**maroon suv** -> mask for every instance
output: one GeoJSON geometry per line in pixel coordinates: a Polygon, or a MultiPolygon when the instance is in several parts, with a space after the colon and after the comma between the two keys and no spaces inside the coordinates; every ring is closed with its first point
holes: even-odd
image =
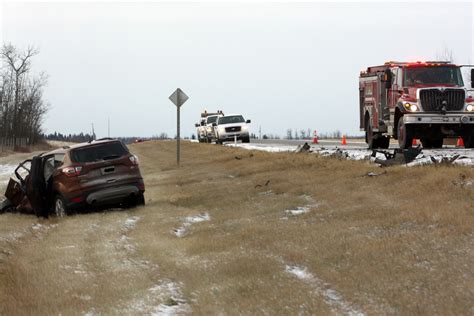
{"type": "Polygon", "coordinates": [[[127,148],[121,141],[113,139],[102,139],[95,141],[64,147],[34,157],[21,163],[15,171],[16,179],[10,179],[6,193],[7,201],[3,205],[4,210],[7,206],[22,211],[30,211],[39,216],[47,216],[51,214],[58,216],[63,216],[71,212],[103,206],[133,206],[145,204],[144,195],[145,187],[139,168],[138,158],[129,152],[127,148]]]}

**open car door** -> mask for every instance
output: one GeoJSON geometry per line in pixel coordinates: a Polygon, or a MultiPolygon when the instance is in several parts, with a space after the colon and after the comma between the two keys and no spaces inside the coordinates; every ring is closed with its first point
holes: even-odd
{"type": "Polygon", "coordinates": [[[29,201],[34,212],[38,216],[48,217],[48,202],[47,198],[49,195],[46,191],[46,185],[44,177],[44,162],[47,157],[35,156],[31,161],[31,167],[30,171],[29,176],[26,182],[26,195],[29,201]]]}

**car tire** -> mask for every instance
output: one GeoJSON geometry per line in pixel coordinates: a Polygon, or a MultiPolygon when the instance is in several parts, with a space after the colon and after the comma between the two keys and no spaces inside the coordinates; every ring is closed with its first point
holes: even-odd
{"type": "Polygon", "coordinates": [[[58,195],[55,196],[53,206],[52,215],[59,218],[59,217],[63,217],[67,216],[68,212],[67,206],[65,200],[62,196],[58,194],[58,195]]]}
{"type": "Polygon", "coordinates": [[[249,137],[246,137],[242,138],[242,143],[250,143],[250,138],[249,137]]]}
{"type": "Polygon", "coordinates": [[[0,214],[7,212],[13,207],[12,204],[9,199],[6,198],[6,199],[1,202],[0,205],[0,214]]]}
{"type": "Polygon", "coordinates": [[[136,199],[137,199],[137,206],[144,206],[145,204],[145,200],[143,192],[142,194],[139,194],[136,199]]]}

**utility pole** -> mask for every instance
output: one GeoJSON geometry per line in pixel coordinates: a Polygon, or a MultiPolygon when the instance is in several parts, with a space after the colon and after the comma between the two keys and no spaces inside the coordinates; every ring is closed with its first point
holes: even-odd
{"type": "Polygon", "coordinates": [[[259,126],[259,139],[262,139],[261,126],[259,126]]]}

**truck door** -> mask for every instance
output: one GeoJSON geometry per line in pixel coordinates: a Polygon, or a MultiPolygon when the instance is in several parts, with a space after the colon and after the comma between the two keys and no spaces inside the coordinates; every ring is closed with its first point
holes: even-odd
{"type": "MultiPolygon", "coordinates": [[[[379,114],[380,112],[379,119],[385,121],[389,120],[390,116],[390,113],[388,105],[388,90],[386,86],[386,82],[384,79],[385,74],[378,74],[379,90],[378,110],[379,114]]],[[[380,128],[382,127],[381,125],[380,128]]]]}

